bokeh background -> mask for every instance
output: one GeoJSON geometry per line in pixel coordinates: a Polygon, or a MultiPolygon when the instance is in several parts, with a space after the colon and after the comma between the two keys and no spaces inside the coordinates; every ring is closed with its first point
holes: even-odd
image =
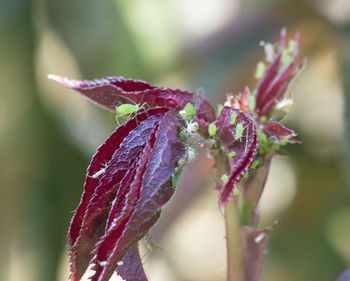
{"type": "MultiPolygon", "coordinates": [[[[47,79],[47,74],[52,73],[77,79],[119,75],[145,80],[160,86],[196,90],[202,86],[201,93],[213,103],[224,102],[226,92],[239,93],[247,84],[253,89],[257,82],[253,78],[256,64],[263,56],[263,50],[258,44],[260,40],[277,41],[281,27],[287,27],[290,35],[300,30],[302,41],[302,54],[308,58],[308,67],[288,90],[295,103],[284,123],[298,131],[302,145],[291,145],[285,150],[289,156],[274,159],[271,172],[261,206],[261,226],[280,221],[272,233],[265,256],[262,281],[334,281],[341,271],[350,266],[349,142],[350,98],[350,2],[346,0],[116,0],[97,1],[93,0],[0,0],[0,281],[62,281],[68,278],[68,266],[65,239],[71,216],[80,198],[86,168],[95,149],[116,126],[113,115],[95,106],[76,94],[47,79]]],[[[212,164],[203,156],[192,168],[191,172],[185,171],[181,184],[171,202],[165,209],[160,222],[152,231],[153,242],[143,242],[143,260],[151,281],[217,281],[225,279],[225,248],[223,220],[218,209],[213,177],[208,173],[212,164]]]]}

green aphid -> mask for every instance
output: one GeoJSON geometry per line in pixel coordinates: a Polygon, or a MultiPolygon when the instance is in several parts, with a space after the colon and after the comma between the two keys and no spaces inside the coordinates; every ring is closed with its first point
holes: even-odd
{"type": "Polygon", "coordinates": [[[236,123],[237,116],[236,112],[232,112],[231,117],[230,124],[233,125],[236,123]]]}
{"type": "Polygon", "coordinates": [[[259,165],[259,160],[256,160],[252,163],[251,168],[254,169],[259,165]]]}
{"type": "Polygon", "coordinates": [[[210,136],[215,136],[217,131],[217,128],[215,124],[213,123],[211,123],[208,128],[208,132],[210,136]]]}
{"type": "Polygon", "coordinates": [[[265,133],[264,133],[259,129],[258,128],[257,133],[259,144],[264,144],[268,142],[266,141],[268,141],[265,133]]]}
{"type": "Polygon", "coordinates": [[[238,123],[236,126],[235,137],[235,139],[240,139],[242,137],[243,131],[243,125],[242,123],[238,123]]]}
{"type": "Polygon", "coordinates": [[[233,196],[239,196],[240,194],[240,190],[237,185],[234,189],[233,194],[233,196]]]}
{"type": "Polygon", "coordinates": [[[178,167],[176,171],[171,177],[171,184],[173,188],[174,186],[174,189],[177,185],[178,181],[178,179],[182,173],[183,169],[183,166],[179,166],[181,167],[178,167]]]}
{"type": "Polygon", "coordinates": [[[186,135],[186,130],[181,130],[179,133],[179,139],[183,141],[184,139],[185,141],[186,135]]]}
{"type": "Polygon", "coordinates": [[[227,183],[229,179],[227,175],[225,174],[224,173],[221,177],[221,181],[225,183],[227,183]]]}
{"type": "Polygon", "coordinates": [[[172,187],[176,187],[177,185],[177,177],[174,173],[171,177],[171,185],[172,187]]]}
{"type": "Polygon", "coordinates": [[[268,120],[269,119],[265,116],[262,116],[261,119],[260,119],[262,123],[266,123],[268,120]]]}
{"type": "Polygon", "coordinates": [[[282,69],[287,67],[292,61],[292,57],[287,49],[285,49],[282,54],[282,69]]]}
{"type": "Polygon", "coordinates": [[[290,136],[289,138],[288,136],[283,138],[280,140],[280,145],[284,146],[285,145],[289,143],[290,136]]]}
{"type": "Polygon", "coordinates": [[[291,54],[292,53],[295,51],[296,47],[296,41],[292,39],[290,40],[289,41],[288,46],[288,50],[291,54]]]}
{"type": "Polygon", "coordinates": [[[141,108],[140,105],[136,104],[137,105],[129,104],[123,104],[121,105],[116,107],[116,114],[120,115],[124,115],[131,114],[138,111],[141,108]]]}
{"type": "Polygon", "coordinates": [[[228,156],[230,158],[234,158],[236,156],[236,152],[234,151],[233,151],[229,153],[228,156]]]}
{"type": "Polygon", "coordinates": [[[255,75],[255,78],[258,79],[262,78],[262,77],[265,72],[265,68],[266,69],[265,65],[262,61],[257,64],[255,75]]]}
{"type": "Polygon", "coordinates": [[[249,174],[248,170],[243,176],[243,179],[247,179],[249,175],[249,174]]]}
{"type": "Polygon", "coordinates": [[[194,117],[196,113],[196,111],[194,105],[191,103],[187,103],[184,108],[184,109],[186,113],[186,117],[194,117]]]}
{"type": "Polygon", "coordinates": [[[123,123],[129,119],[130,115],[137,112],[142,108],[143,108],[145,104],[140,105],[138,104],[121,104],[115,108],[116,114],[116,121],[117,121],[119,125],[123,123]]]}
{"type": "Polygon", "coordinates": [[[224,107],[224,105],[220,104],[218,104],[217,113],[217,117],[219,117],[224,107]]]}
{"type": "Polygon", "coordinates": [[[253,112],[255,111],[256,103],[256,96],[252,93],[250,93],[248,97],[248,106],[250,111],[253,112]]]}

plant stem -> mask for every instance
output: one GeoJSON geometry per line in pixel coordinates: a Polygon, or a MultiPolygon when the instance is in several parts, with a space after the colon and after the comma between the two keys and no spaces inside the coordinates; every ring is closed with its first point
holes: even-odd
{"type": "Polygon", "coordinates": [[[244,281],[243,255],[240,234],[240,217],[236,198],[232,197],[226,206],[224,211],[225,221],[226,235],[227,257],[227,281],[244,281]]]}

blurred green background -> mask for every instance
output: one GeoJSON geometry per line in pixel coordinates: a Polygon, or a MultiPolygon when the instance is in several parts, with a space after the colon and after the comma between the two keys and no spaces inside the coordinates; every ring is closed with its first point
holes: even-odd
{"type": "MultiPolygon", "coordinates": [[[[298,131],[302,145],[291,145],[287,150],[289,157],[275,159],[261,205],[261,226],[279,221],[272,234],[265,257],[262,281],[333,281],[350,263],[349,145],[350,95],[350,2],[346,0],[279,0],[116,0],[112,1],[76,0],[1,0],[0,5],[0,157],[0,281],[35,281],[67,280],[68,268],[65,239],[71,216],[80,199],[85,172],[91,156],[96,148],[116,126],[113,115],[91,104],[76,94],[47,79],[47,74],[52,73],[77,79],[119,75],[145,80],[160,86],[194,90],[203,87],[206,98],[215,103],[224,101],[226,92],[238,93],[247,85],[254,89],[256,82],[253,78],[256,63],[263,57],[263,50],[258,44],[260,40],[277,41],[281,27],[286,26],[290,35],[300,30],[302,41],[302,55],[308,57],[308,67],[288,90],[295,103],[286,119],[286,124],[298,131]]],[[[185,173],[181,184],[152,235],[160,249],[152,253],[145,246],[143,260],[151,281],[208,281],[225,280],[225,251],[223,221],[218,209],[212,178],[202,179],[212,165],[204,158],[185,173]]]]}

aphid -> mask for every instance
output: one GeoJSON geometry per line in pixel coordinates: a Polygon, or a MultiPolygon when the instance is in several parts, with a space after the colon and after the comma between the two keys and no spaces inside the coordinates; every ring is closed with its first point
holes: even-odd
{"type": "Polygon", "coordinates": [[[144,263],[145,263],[148,258],[151,254],[161,248],[154,242],[149,233],[148,233],[138,242],[143,246],[141,258],[143,264],[144,263]]]}
{"type": "Polygon", "coordinates": [[[225,183],[228,182],[229,179],[227,175],[225,174],[224,173],[221,177],[221,181],[225,183]]]}
{"type": "Polygon", "coordinates": [[[236,152],[234,151],[233,151],[229,153],[228,156],[230,158],[232,158],[236,156],[236,152]]]}
{"type": "Polygon", "coordinates": [[[262,123],[266,123],[268,120],[268,119],[266,116],[262,116],[260,119],[260,120],[262,123]]]}
{"type": "Polygon", "coordinates": [[[219,117],[224,107],[224,105],[220,104],[218,104],[217,111],[217,112],[216,116],[219,117]]]}
{"type": "Polygon", "coordinates": [[[217,131],[217,128],[215,124],[213,123],[211,123],[208,127],[208,132],[210,136],[215,136],[217,131]]]}
{"type": "Polygon", "coordinates": [[[242,123],[238,123],[236,126],[235,137],[235,139],[240,139],[242,137],[243,131],[243,125],[242,123]]]}
{"type": "Polygon", "coordinates": [[[259,160],[256,160],[252,163],[251,168],[254,169],[259,165],[259,160]]]}
{"type": "Polygon", "coordinates": [[[237,185],[234,189],[233,194],[235,196],[239,196],[240,194],[240,190],[238,186],[237,185]]]}
{"type": "MultiPolygon", "coordinates": [[[[116,112],[116,119],[118,123],[119,126],[119,119],[120,117],[124,117],[128,119],[131,115],[141,110],[142,109],[144,109],[147,103],[145,102],[146,103],[138,104],[131,104],[127,103],[116,106],[115,110],[116,112]]],[[[132,102],[131,98],[130,101],[132,102]]]]}
{"type": "Polygon", "coordinates": [[[248,106],[250,111],[253,112],[255,111],[256,103],[256,98],[254,94],[255,93],[250,92],[248,98],[248,106]]]}
{"type": "Polygon", "coordinates": [[[143,105],[137,104],[121,104],[121,105],[116,107],[116,114],[119,115],[128,115],[134,113],[135,113],[141,109],[147,104],[145,103],[141,104],[143,105]]]}
{"type": "Polygon", "coordinates": [[[178,181],[178,179],[182,173],[184,167],[185,161],[186,160],[182,160],[183,162],[183,164],[179,166],[176,170],[174,174],[172,174],[171,181],[172,187],[176,188],[178,181]]]}
{"type": "Polygon", "coordinates": [[[290,137],[288,136],[284,137],[280,140],[280,145],[283,145],[281,146],[288,144],[290,137]]]}
{"type": "Polygon", "coordinates": [[[282,54],[282,57],[281,62],[282,60],[281,69],[287,68],[286,67],[292,62],[292,58],[288,50],[286,49],[285,49],[282,54]]]}
{"type": "Polygon", "coordinates": [[[196,113],[196,111],[194,105],[191,103],[187,103],[185,106],[179,113],[182,117],[184,117],[188,118],[193,119],[196,113]]]}
{"type": "Polygon", "coordinates": [[[186,135],[187,135],[186,130],[181,130],[179,133],[179,139],[183,141],[184,139],[185,141],[186,135]]]}
{"type": "Polygon", "coordinates": [[[255,74],[255,78],[258,79],[262,78],[262,77],[264,73],[266,68],[264,63],[260,61],[257,65],[255,74]]]}
{"type": "Polygon", "coordinates": [[[292,53],[295,51],[296,47],[296,41],[292,39],[290,41],[289,39],[288,47],[288,51],[292,53]]]}
{"type": "Polygon", "coordinates": [[[236,121],[237,116],[236,112],[232,112],[231,117],[230,124],[233,125],[237,122],[236,121]]]}

